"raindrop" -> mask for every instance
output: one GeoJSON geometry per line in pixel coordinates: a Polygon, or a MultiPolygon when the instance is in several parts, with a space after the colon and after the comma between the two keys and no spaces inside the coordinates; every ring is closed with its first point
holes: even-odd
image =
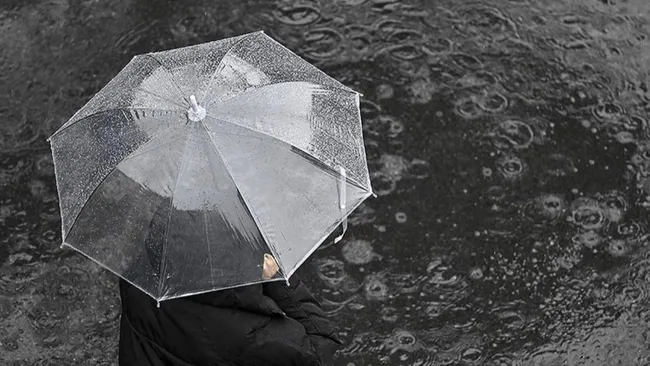
{"type": "Polygon", "coordinates": [[[489,134],[493,139],[495,146],[502,149],[508,148],[523,149],[529,147],[535,137],[532,128],[524,122],[516,120],[505,120],[507,121],[500,122],[489,134]]]}
{"type": "Polygon", "coordinates": [[[375,88],[375,93],[377,97],[377,99],[381,100],[384,99],[391,99],[394,95],[394,88],[389,84],[381,84],[375,88]]]}
{"type": "Polygon", "coordinates": [[[316,21],[320,18],[320,13],[318,9],[309,5],[299,5],[295,6],[283,6],[273,12],[274,18],[282,23],[293,26],[310,24],[316,21]]]}
{"type": "Polygon", "coordinates": [[[6,319],[13,313],[14,309],[14,308],[13,304],[11,300],[3,297],[1,297],[0,300],[0,320],[2,320],[6,319]]]}
{"type": "Polygon", "coordinates": [[[564,16],[559,20],[563,23],[569,25],[577,25],[588,24],[588,21],[582,17],[577,15],[571,14],[569,15],[564,16]]]}
{"type": "Polygon", "coordinates": [[[470,70],[475,70],[479,69],[483,67],[483,63],[477,58],[473,56],[467,54],[459,53],[455,53],[450,55],[451,62],[457,65],[470,70]]]}
{"type": "Polygon", "coordinates": [[[391,274],[390,279],[391,287],[395,288],[401,293],[414,293],[419,291],[420,283],[425,280],[426,280],[426,276],[419,276],[414,274],[408,273],[402,273],[400,274],[391,274]]]}
{"type": "Polygon", "coordinates": [[[49,188],[47,186],[43,181],[34,179],[36,180],[32,180],[29,184],[29,188],[32,195],[37,198],[42,200],[43,199],[47,196],[49,192],[49,188]]]}
{"type": "Polygon", "coordinates": [[[397,184],[393,177],[381,172],[371,172],[371,178],[374,191],[377,196],[386,196],[394,192],[396,188],[397,184]]]}
{"type": "Polygon", "coordinates": [[[390,13],[396,10],[401,5],[399,1],[400,0],[373,0],[372,3],[372,11],[383,14],[390,13]]]}
{"type": "Polygon", "coordinates": [[[429,177],[430,173],[430,164],[426,161],[418,159],[414,159],[409,165],[407,169],[409,177],[413,179],[424,179],[429,177]]]}
{"type": "MultiPolygon", "coordinates": [[[[9,352],[13,352],[17,351],[20,347],[17,341],[17,337],[16,336],[12,336],[2,340],[0,343],[1,344],[3,349],[9,352]]],[[[46,343],[48,343],[49,342],[44,342],[46,346],[50,347],[51,345],[46,343]]],[[[47,337],[46,340],[50,338],[52,337],[47,337]]],[[[53,338],[56,339],[56,337],[53,338]]]]}
{"type": "Polygon", "coordinates": [[[411,333],[407,331],[398,331],[395,336],[395,337],[400,345],[403,346],[409,347],[415,345],[416,341],[416,340],[415,336],[411,333]]]}
{"type": "Polygon", "coordinates": [[[429,283],[435,285],[453,285],[459,282],[460,278],[457,276],[452,274],[452,271],[445,267],[441,267],[432,273],[428,280],[429,283]]]}
{"type": "Polygon", "coordinates": [[[508,104],[508,99],[503,95],[497,92],[489,92],[482,96],[478,101],[478,105],[484,110],[491,113],[495,113],[500,112],[507,108],[508,104]]]}
{"type": "Polygon", "coordinates": [[[405,43],[414,44],[418,43],[422,41],[424,37],[420,31],[412,29],[397,29],[390,34],[386,39],[388,43],[396,44],[397,43],[405,43]]]}
{"type": "Polygon", "coordinates": [[[399,313],[398,309],[388,306],[384,306],[380,311],[380,315],[382,319],[383,320],[389,322],[395,322],[397,321],[399,317],[399,313]]]}
{"type": "Polygon", "coordinates": [[[605,223],[605,215],[601,207],[599,206],[597,201],[593,199],[584,197],[580,197],[573,202],[570,207],[571,215],[569,218],[573,223],[582,227],[588,230],[597,230],[603,227],[605,223]]]}
{"type": "Polygon", "coordinates": [[[496,354],[490,358],[487,362],[486,366],[522,366],[522,363],[516,359],[514,355],[510,354],[496,354]]]}
{"type": "Polygon", "coordinates": [[[23,287],[8,275],[0,275],[0,294],[11,296],[15,295],[23,287]]]}
{"type": "Polygon", "coordinates": [[[35,165],[36,174],[41,177],[54,177],[54,166],[52,156],[50,153],[46,153],[37,158],[35,165]]]}
{"type": "Polygon", "coordinates": [[[490,186],[486,191],[486,196],[490,201],[495,202],[499,202],[503,200],[506,196],[506,192],[503,186],[490,186]]]}
{"type": "Polygon", "coordinates": [[[413,60],[418,58],[422,56],[421,50],[417,47],[413,45],[407,44],[402,45],[394,45],[388,46],[378,52],[386,52],[393,58],[399,60],[413,60]]]}
{"type": "Polygon", "coordinates": [[[601,207],[606,215],[608,220],[615,223],[621,221],[624,215],[627,210],[628,206],[627,202],[624,196],[618,192],[613,191],[603,195],[599,195],[598,199],[601,207]]]}
{"type": "Polygon", "coordinates": [[[587,231],[575,235],[572,239],[574,243],[581,245],[587,248],[592,249],[598,246],[602,242],[602,238],[599,234],[594,231],[587,231]]]}
{"type": "Polygon", "coordinates": [[[626,222],[622,223],[617,226],[617,233],[622,236],[626,238],[639,238],[645,231],[643,227],[637,222],[631,221],[633,222],[626,222]]]}
{"type": "Polygon", "coordinates": [[[347,273],[345,271],[344,264],[342,261],[334,259],[324,259],[319,262],[317,269],[318,277],[331,287],[335,287],[343,281],[347,277],[347,273]]]}
{"type": "Polygon", "coordinates": [[[454,44],[450,39],[444,38],[433,38],[435,39],[430,39],[425,42],[422,47],[422,51],[426,54],[430,56],[434,56],[439,55],[444,53],[448,53],[452,52],[454,44]]]}
{"type": "Polygon", "coordinates": [[[622,240],[612,240],[609,244],[607,248],[607,251],[611,256],[616,257],[622,257],[626,255],[629,251],[630,249],[629,245],[626,241],[622,240]]]}
{"type": "Polygon", "coordinates": [[[380,162],[382,165],[381,172],[394,178],[396,181],[401,179],[406,172],[408,168],[408,162],[402,157],[397,155],[389,154],[383,154],[380,158],[380,162]]]}
{"type": "Polygon", "coordinates": [[[304,52],[306,57],[314,59],[325,59],[333,57],[339,53],[341,44],[343,38],[339,32],[329,28],[318,28],[316,29],[312,29],[304,35],[304,39],[306,43],[306,48],[304,52]]]}
{"type": "Polygon", "coordinates": [[[336,0],[340,3],[344,5],[351,6],[357,6],[362,4],[368,1],[369,0],[336,0]]]}
{"type": "Polygon", "coordinates": [[[631,144],[636,142],[636,138],[635,137],[631,132],[627,131],[621,131],[614,134],[614,139],[618,142],[622,144],[631,144]]]}
{"type": "Polygon", "coordinates": [[[482,170],[482,175],[487,178],[491,177],[493,173],[492,169],[491,169],[487,167],[483,167],[482,170]]]}
{"type": "Polygon", "coordinates": [[[593,107],[592,112],[595,117],[600,120],[617,120],[621,118],[623,114],[623,109],[620,105],[612,103],[602,103],[593,107]]]}
{"type": "Polygon", "coordinates": [[[425,314],[430,318],[436,318],[443,314],[450,306],[449,304],[440,302],[429,302],[425,309],[425,314]]]}
{"type": "Polygon", "coordinates": [[[33,306],[27,313],[28,322],[32,329],[44,337],[46,337],[54,333],[60,332],[60,328],[64,320],[69,313],[69,309],[66,303],[49,297],[46,301],[42,301],[33,306]]]}
{"type": "Polygon", "coordinates": [[[635,132],[639,131],[643,131],[647,129],[647,120],[642,117],[638,116],[629,116],[631,117],[625,119],[623,123],[624,128],[629,131],[635,132]]]}
{"type": "Polygon", "coordinates": [[[483,278],[484,276],[483,272],[480,268],[476,267],[477,268],[472,268],[469,273],[469,275],[470,279],[475,280],[479,280],[483,278]]]}
{"type": "Polygon", "coordinates": [[[546,173],[552,176],[557,177],[564,177],[575,173],[578,171],[573,162],[571,158],[561,154],[551,154],[548,158],[545,165],[546,167],[546,173]]]}
{"type": "Polygon", "coordinates": [[[520,178],[524,172],[525,168],[524,162],[516,156],[505,156],[496,161],[497,169],[504,178],[508,180],[514,180],[520,178]]]}
{"type": "Polygon", "coordinates": [[[565,212],[567,206],[562,196],[554,194],[545,194],[536,198],[532,202],[528,203],[524,206],[524,212],[530,217],[534,219],[550,220],[553,221],[559,219],[565,212]]]}
{"type": "Polygon", "coordinates": [[[470,347],[462,352],[461,355],[461,360],[472,363],[480,361],[482,359],[483,355],[482,351],[478,348],[470,347]]]}
{"type": "Polygon", "coordinates": [[[389,123],[389,131],[388,136],[389,138],[393,138],[397,137],[400,133],[402,133],[404,129],[404,125],[402,122],[395,119],[391,119],[389,123]]]}
{"type": "Polygon", "coordinates": [[[378,104],[373,102],[366,99],[360,99],[360,103],[359,108],[364,121],[369,121],[378,118],[381,112],[381,108],[378,104]]]}
{"type": "Polygon", "coordinates": [[[388,291],[388,287],[386,283],[380,279],[376,277],[370,277],[367,281],[364,287],[365,295],[368,300],[382,301],[387,300],[389,296],[388,291]]]}
{"type": "Polygon", "coordinates": [[[455,113],[462,117],[466,119],[474,119],[482,115],[482,111],[474,100],[471,96],[470,98],[465,98],[458,100],[454,103],[454,109],[455,113]]]}
{"type": "Polygon", "coordinates": [[[375,21],[372,25],[372,27],[376,32],[387,36],[399,29],[402,29],[402,24],[403,24],[400,20],[394,19],[387,17],[381,17],[375,21]]]}
{"type": "Polygon", "coordinates": [[[369,241],[361,240],[352,240],[345,243],[341,249],[343,257],[347,262],[354,264],[366,264],[370,262],[375,259],[382,258],[374,252],[372,246],[369,241]]]}
{"type": "Polygon", "coordinates": [[[627,305],[642,303],[647,297],[648,294],[645,290],[645,286],[634,283],[632,284],[625,284],[621,291],[620,297],[624,304],[627,305]]]}

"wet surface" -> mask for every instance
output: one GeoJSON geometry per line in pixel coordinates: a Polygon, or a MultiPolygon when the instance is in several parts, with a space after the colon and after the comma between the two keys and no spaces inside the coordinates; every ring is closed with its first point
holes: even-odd
{"type": "Polygon", "coordinates": [[[0,363],[7,365],[115,364],[119,305],[115,278],[69,250],[60,250],[60,224],[50,151],[45,140],[127,63],[134,54],[198,43],[261,29],[364,96],[361,105],[373,184],[379,197],[364,204],[351,218],[349,234],[340,244],[322,248],[300,270],[340,328],[346,346],[337,356],[337,365],[645,365],[649,363],[650,281],[650,249],[648,242],[650,199],[649,53],[650,5],[643,0],[439,1],[354,0],[181,2],[40,0],[28,2],[9,1],[0,6],[0,148],[0,262],[0,363]]]}

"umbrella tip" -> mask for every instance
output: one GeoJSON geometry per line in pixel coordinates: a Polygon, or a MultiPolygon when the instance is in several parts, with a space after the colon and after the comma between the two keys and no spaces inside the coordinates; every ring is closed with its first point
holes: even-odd
{"type": "Polygon", "coordinates": [[[199,106],[194,95],[191,95],[190,97],[191,107],[194,112],[197,113],[199,112],[199,106]]]}
{"type": "Polygon", "coordinates": [[[198,105],[196,98],[194,95],[189,96],[191,107],[187,112],[188,114],[188,118],[192,121],[197,122],[203,120],[206,116],[206,110],[202,107],[198,105]]]}

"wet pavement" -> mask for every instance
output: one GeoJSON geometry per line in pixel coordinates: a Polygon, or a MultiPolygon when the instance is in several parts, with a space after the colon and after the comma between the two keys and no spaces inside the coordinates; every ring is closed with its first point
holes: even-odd
{"type": "Polygon", "coordinates": [[[342,366],[389,365],[650,365],[650,248],[648,241],[650,198],[650,139],[649,112],[650,4],[643,0],[558,0],[424,1],[368,0],[280,1],[176,1],[39,0],[2,2],[0,9],[0,263],[0,362],[4,365],[115,365],[119,306],[116,278],[69,250],[60,250],[60,222],[51,156],[46,139],[137,54],[209,41],[261,29],[338,80],[364,94],[361,106],[372,181],[379,198],[367,201],[352,217],[346,240],[318,251],[300,270],[340,328],[345,344],[335,363],[342,366]]]}

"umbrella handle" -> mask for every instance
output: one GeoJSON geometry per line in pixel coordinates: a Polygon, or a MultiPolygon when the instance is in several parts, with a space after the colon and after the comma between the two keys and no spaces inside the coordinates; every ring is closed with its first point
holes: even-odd
{"type": "Polygon", "coordinates": [[[334,240],[334,244],[336,244],[342,239],[345,234],[347,230],[347,217],[345,217],[346,207],[346,198],[347,194],[346,190],[347,182],[347,174],[345,168],[339,167],[340,176],[339,183],[339,207],[344,218],[342,223],[343,231],[340,236],[336,237],[334,240]]]}

